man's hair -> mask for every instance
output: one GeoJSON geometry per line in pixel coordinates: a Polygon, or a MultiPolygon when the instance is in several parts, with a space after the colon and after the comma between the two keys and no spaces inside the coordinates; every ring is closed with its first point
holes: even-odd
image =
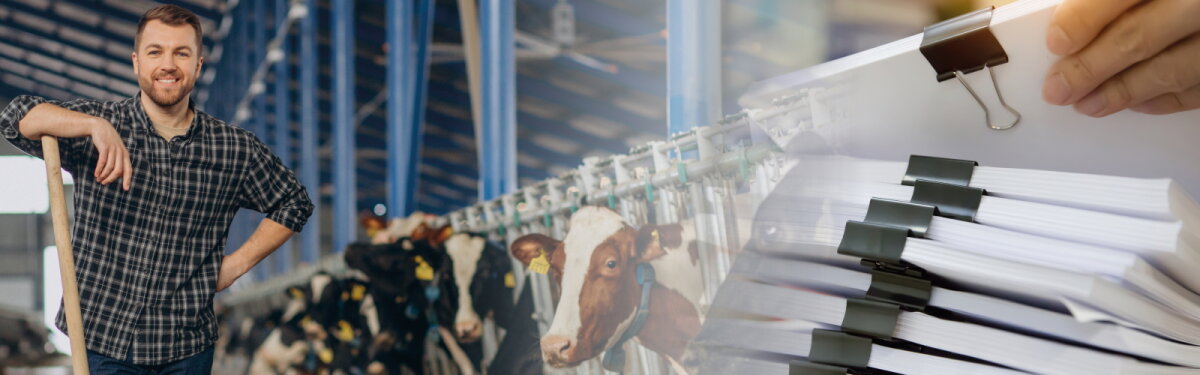
{"type": "Polygon", "coordinates": [[[139,21],[135,38],[135,51],[139,48],[141,36],[147,23],[153,20],[157,20],[172,26],[177,26],[186,24],[191,26],[195,31],[198,49],[197,54],[203,49],[202,39],[203,35],[202,28],[199,18],[192,12],[180,6],[167,4],[155,7],[144,13],[139,21]]]}

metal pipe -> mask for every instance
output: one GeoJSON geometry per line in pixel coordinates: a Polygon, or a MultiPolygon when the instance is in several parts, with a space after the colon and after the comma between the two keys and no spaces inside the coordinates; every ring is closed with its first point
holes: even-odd
{"type": "Polygon", "coordinates": [[[300,121],[300,133],[301,138],[299,159],[300,169],[300,180],[305,187],[314,205],[313,213],[301,235],[301,246],[300,259],[301,263],[312,263],[316,261],[319,251],[321,220],[322,195],[320,191],[320,184],[318,152],[318,100],[317,102],[319,56],[317,52],[317,39],[318,21],[316,0],[305,0],[306,13],[302,20],[300,38],[300,121]]]}
{"type": "MultiPolygon", "coordinates": [[[[275,106],[274,151],[284,166],[292,167],[291,154],[289,145],[291,136],[290,95],[288,85],[291,78],[289,67],[290,62],[288,58],[290,46],[286,37],[281,40],[280,49],[282,56],[275,64],[274,102],[275,106]]],[[[293,267],[293,243],[290,239],[275,251],[276,263],[276,274],[284,274],[293,267]]],[[[289,8],[289,0],[275,0],[275,18],[277,25],[277,29],[282,29],[282,24],[286,21],[289,8]]]]}
{"type": "Polygon", "coordinates": [[[418,160],[413,157],[412,150],[419,147],[420,142],[415,136],[419,131],[420,124],[411,122],[414,109],[415,84],[412,72],[415,68],[412,49],[413,5],[412,1],[391,1],[386,4],[387,22],[386,29],[388,62],[386,75],[388,96],[387,103],[387,183],[387,206],[391,217],[405,217],[411,209],[416,186],[411,170],[416,169],[418,160]]]}
{"type": "Polygon", "coordinates": [[[514,54],[515,6],[512,1],[484,0],[480,6],[481,46],[481,61],[488,62],[481,68],[482,124],[480,138],[484,144],[478,149],[481,179],[479,194],[480,200],[491,199],[514,190],[517,184],[516,161],[516,129],[515,102],[516,92],[514,83],[516,79],[514,54]]]}
{"type": "Polygon", "coordinates": [[[668,136],[694,127],[715,123],[721,116],[721,75],[720,71],[721,57],[721,1],[667,0],[668,36],[667,40],[668,92],[668,136]]]}
{"type": "Polygon", "coordinates": [[[332,30],[334,85],[333,122],[333,161],[331,165],[334,175],[333,212],[333,252],[339,252],[356,239],[357,232],[354,219],[356,209],[355,174],[355,112],[354,65],[355,59],[354,20],[354,0],[332,0],[332,30]]]}

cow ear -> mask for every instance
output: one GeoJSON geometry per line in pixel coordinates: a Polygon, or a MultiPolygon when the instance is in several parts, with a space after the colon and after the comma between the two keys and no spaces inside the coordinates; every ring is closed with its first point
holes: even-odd
{"type": "Polygon", "coordinates": [[[655,259],[665,255],[669,249],[678,249],[682,243],[682,226],[676,222],[675,224],[657,225],[646,225],[640,228],[637,235],[635,248],[637,251],[637,257],[642,261],[647,261],[655,259]]]}
{"type": "Polygon", "coordinates": [[[510,251],[514,257],[527,267],[533,259],[543,254],[548,255],[555,251],[561,242],[548,236],[537,234],[531,234],[520,237],[510,245],[510,251]]]}
{"type": "Polygon", "coordinates": [[[410,236],[413,240],[418,241],[429,239],[433,234],[433,230],[428,225],[424,223],[420,223],[410,234],[410,236]]]}
{"type": "Polygon", "coordinates": [[[449,237],[453,235],[453,228],[449,225],[445,225],[432,234],[430,240],[431,244],[435,247],[440,247],[449,237]]]}

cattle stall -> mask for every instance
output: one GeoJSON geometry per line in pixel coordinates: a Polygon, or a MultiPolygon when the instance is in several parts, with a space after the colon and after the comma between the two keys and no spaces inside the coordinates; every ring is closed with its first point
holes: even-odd
{"type": "MultiPolygon", "coordinates": [[[[469,206],[440,217],[417,215],[410,217],[402,236],[412,235],[410,228],[420,225],[431,228],[446,226],[456,234],[467,233],[486,239],[491,247],[502,247],[511,271],[511,299],[515,306],[525,294],[532,304],[529,333],[543,338],[551,328],[557,307],[556,298],[563,290],[546,271],[532,270],[510,254],[507,248],[523,236],[538,234],[555,239],[564,239],[572,229],[589,230],[571,227],[572,215],[583,209],[600,209],[612,213],[624,223],[633,228],[686,223],[688,233],[694,233],[694,246],[688,249],[699,278],[698,312],[703,315],[737,254],[750,236],[750,224],[758,204],[779,180],[785,163],[775,145],[751,123],[750,116],[740,113],[712,126],[701,127],[632,149],[629,153],[605,158],[587,158],[579,168],[476,205],[469,206]]],[[[285,275],[233,292],[218,301],[225,320],[226,337],[246,325],[255,326],[286,309],[293,298],[288,288],[309,284],[317,276],[340,280],[364,278],[362,271],[348,265],[343,254],[335,254],[285,275]]],[[[478,367],[467,369],[444,350],[428,350],[426,373],[478,373],[500,355],[507,356],[502,344],[511,332],[498,327],[495,317],[483,318],[480,341],[478,367]]],[[[663,356],[630,340],[625,358],[624,374],[663,374],[678,373],[663,356]]],[[[543,365],[544,374],[606,374],[601,354],[562,368],[543,365]]],[[[232,354],[218,357],[218,368],[234,373],[249,366],[248,360],[232,354]]],[[[456,286],[444,284],[439,293],[463,293],[456,286]]],[[[451,337],[429,335],[429,340],[456,341],[451,337]]],[[[540,354],[537,344],[524,350],[540,354]]],[[[438,268],[435,272],[452,272],[451,268],[438,268]]]]}

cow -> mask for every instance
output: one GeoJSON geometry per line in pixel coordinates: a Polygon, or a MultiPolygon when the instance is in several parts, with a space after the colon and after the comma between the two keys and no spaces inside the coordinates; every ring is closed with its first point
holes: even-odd
{"type": "Polygon", "coordinates": [[[639,263],[652,265],[657,281],[651,288],[647,319],[634,338],[645,347],[666,357],[677,371],[688,374],[682,362],[687,345],[700,329],[703,318],[699,304],[703,290],[694,225],[690,222],[632,227],[617,213],[607,208],[588,206],[580,208],[569,220],[570,230],[562,241],[538,234],[523,235],[510,245],[511,254],[528,267],[533,261],[548,262],[549,270],[559,287],[559,300],[551,327],[539,343],[545,362],[558,368],[575,366],[613,347],[634,319],[642,288],[637,281],[636,268],[639,263]]]}
{"type": "Polygon", "coordinates": [[[404,370],[422,374],[426,340],[437,322],[452,322],[457,292],[452,283],[449,261],[440,247],[449,232],[431,229],[421,223],[409,237],[401,237],[393,242],[380,244],[358,243],[349,246],[344,255],[348,267],[362,272],[371,281],[370,296],[377,319],[371,325],[374,337],[368,352],[368,374],[400,374],[404,370]]]}
{"type": "Polygon", "coordinates": [[[482,317],[490,317],[506,332],[497,353],[485,372],[491,374],[540,374],[542,370],[542,360],[536,349],[538,340],[537,325],[533,318],[534,306],[530,289],[524,287],[517,302],[513,302],[513,290],[516,279],[511,260],[503,247],[476,234],[458,233],[449,237],[444,244],[445,250],[451,260],[454,283],[457,290],[458,299],[453,326],[444,325],[455,332],[456,340],[463,343],[476,342],[482,335],[482,317]]]}
{"type": "Polygon", "coordinates": [[[256,348],[253,353],[248,370],[248,374],[274,374],[294,372],[294,368],[314,368],[317,364],[308,358],[315,358],[309,354],[325,352],[326,332],[310,315],[310,308],[319,303],[324,288],[333,278],[327,275],[318,275],[313,277],[307,285],[289,287],[285,292],[290,298],[280,318],[279,323],[256,348]]]}

